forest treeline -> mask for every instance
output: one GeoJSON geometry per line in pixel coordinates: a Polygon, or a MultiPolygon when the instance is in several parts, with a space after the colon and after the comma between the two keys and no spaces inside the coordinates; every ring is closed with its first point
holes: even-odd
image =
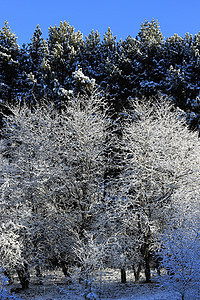
{"type": "Polygon", "coordinates": [[[200,88],[200,32],[192,36],[187,32],[183,38],[175,34],[171,37],[164,39],[158,22],[152,19],[149,23],[146,19],[142,25],[136,38],[129,36],[124,40],[117,41],[109,27],[102,40],[99,33],[92,30],[90,34],[84,38],[82,33],[66,22],[60,22],[59,26],[50,27],[47,41],[42,36],[42,32],[38,24],[33,34],[31,41],[20,48],[15,35],[6,22],[4,27],[0,31],[0,98],[2,103],[14,104],[20,101],[25,102],[32,106],[41,102],[45,99],[56,104],[59,108],[66,104],[71,96],[90,90],[94,84],[99,87],[106,96],[113,113],[117,113],[130,106],[131,99],[144,96],[146,99],[152,96],[163,95],[169,96],[175,104],[186,112],[188,123],[195,129],[199,126],[200,108],[199,104],[200,88]]]}

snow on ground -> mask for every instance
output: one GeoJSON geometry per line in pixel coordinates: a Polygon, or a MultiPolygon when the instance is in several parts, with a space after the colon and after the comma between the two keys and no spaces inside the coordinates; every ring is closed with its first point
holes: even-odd
{"type": "MultiPolygon", "coordinates": [[[[120,284],[120,270],[107,270],[103,273],[102,280],[102,284],[98,280],[94,288],[94,292],[98,295],[100,300],[169,300],[176,300],[181,299],[179,295],[175,292],[163,289],[158,288],[155,282],[150,284],[141,283],[136,285],[134,282],[134,277],[132,271],[127,271],[127,284],[120,284]]],[[[32,277],[30,287],[27,291],[21,291],[17,295],[25,300],[65,300],[69,299],[74,300],[82,300],[85,298],[80,294],[83,294],[83,288],[81,284],[75,283],[68,285],[65,284],[65,279],[61,271],[51,272],[50,271],[45,274],[43,281],[43,285],[38,285],[35,277],[32,277]]],[[[186,298],[186,300],[200,300],[200,290],[195,292],[195,297],[191,292],[186,298]]],[[[19,287],[19,284],[15,284],[14,287],[19,287]]]]}

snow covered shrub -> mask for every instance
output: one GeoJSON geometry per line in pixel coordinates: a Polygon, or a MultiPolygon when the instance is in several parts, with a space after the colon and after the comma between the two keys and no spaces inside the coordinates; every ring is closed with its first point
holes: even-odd
{"type": "Polygon", "coordinates": [[[188,291],[194,291],[200,288],[200,237],[199,233],[200,227],[200,205],[199,198],[200,194],[199,175],[200,171],[199,164],[195,166],[193,166],[193,173],[191,172],[186,181],[186,187],[184,181],[173,195],[171,205],[171,212],[165,225],[165,229],[161,236],[161,249],[159,254],[162,260],[161,265],[166,271],[165,276],[161,276],[159,280],[161,285],[165,285],[174,289],[181,295],[183,300],[188,291]]]}
{"type": "Polygon", "coordinates": [[[162,237],[162,248],[160,252],[160,255],[162,259],[161,264],[165,271],[165,275],[160,276],[159,281],[161,286],[166,286],[173,289],[181,295],[183,300],[186,292],[192,289],[195,290],[195,287],[200,288],[200,240],[197,234],[193,229],[188,223],[183,224],[174,220],[173,225],[165,231],[162,237]]]}
{"type": "Polygon", "coordinates": [[[12,299],[13,300],[20,300],[20,298],[18,298],[15,294],[10,292],[7,286],[7,284],[9,280],[4,274],[4,273],[3,269],[0,269],[0,300],[6,300],[4,299],[8,300],[12,299]]]}
{"type": "MultiPolygon", "coordinates": [[[[162,259],[162,266],[167,272],[165,276],[160,278],[161,284],[170,286],[181,294],[182,300],[187,292],[192,289],[195,291],[195,288],[200,289],[200,237],[199,233],[200,227],[200,204],[199,200],[200,196],[200,186],[199,182],[200,172],[200,158],[193,144],[193,148],[196,152],[192,151],[191,162],[187,162],[190,169],[186,172],[186,176],[180,174],[180,184],[178,185],[171,198],[170,211],[164,227],[164,231],[161,235],[161,246],[160,255],[162,259]]],[[[194,144],[199,145],[199,141],[194,139],[194,144]]],[[[186,151],[185,155],[190,156],[186,151]]]]}
{"type": "Polygon", "coordinates": [[[83,296],[84,294],[85,299],[97,299],[97,295],[95,294],[94,289],[97,289],[97,281],[98,273],[102,271],[103,267],[103,259],[105,254],[104,251],[105,245],[105,241],[98,240],[97,234],[92,234],[85,232],[83,237],[85,238],[77,240],[77,244],[75,246],[74,250],[80,263],[80,269],[77,268],[75,273],[79,278],[80,282],[84,283],[84,291],[83,296]]]}

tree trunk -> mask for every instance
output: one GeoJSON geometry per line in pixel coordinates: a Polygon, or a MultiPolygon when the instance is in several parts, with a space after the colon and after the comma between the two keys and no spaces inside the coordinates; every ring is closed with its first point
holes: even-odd
{"type": "Polygon", "coordinates": [[[68,284],[72,283],[71,275],[69,271],[69,268],[66,262],[61,262],[61,264],[62,270],[66,278],[66,283],[68,284]]]}
{"type": "Polygon", "coordinates": [[[151,275],[150,260],[151,256],[149,248],[149,242],[151,234],[149,229],[147,233],[145,236],[144,243],[141,248],[141,254],[143,255],[145,271],[146,283],[149,283],[151,280],[151,275]]]}
{"type": "Polygon", "coordinates": [[[139,262],[137,269],[133,264],[133,270],[135,279],[135,283],[139,284],[140,277],[142,268],[142,264],[140,263],[139,262]]]}
{"type": "Polygon", "coordinates": [[[150,260],[150,256],[147,254],[145,258],[145,271],[146,283],[152,282],[151,281],[151,275],[150,260]]]}
{"type": "Polygon", "coordinates": [[[40,268],[40,267],[38,264],[35,268],[36,274],[37,279],[38,277],[38,283],[36,284],[41,285],[43,284],[42,278],[42,274],[40,268]]]}
{"type": "Polygon", "coordinates": [[[126,283],[126,271],[123,267],[121,270],[121,283],[126,283]]]}
{"type": "Polygon", "coordinates": [[[17,273],[20,281],[20,283],[22,286],[22,288],[23,290],[28,288],[29,287],[29,283],[30,275],[28,269],[28,264],[26,263],[23,264],[25,265],[17,269],[17,273]]]}

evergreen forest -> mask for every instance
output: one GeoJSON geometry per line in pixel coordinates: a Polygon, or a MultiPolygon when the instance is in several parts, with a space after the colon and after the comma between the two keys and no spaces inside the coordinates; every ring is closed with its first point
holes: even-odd
{"type": "Polygon", "coordinates": [[[1,104],[14,105],[19,102],[25,102],[30,106],[40,105],[44,100],[56,103],[58,109],[65,105],[71,96],[84,92],[89,92],[93,84],[97,85],[105,95],[111,110],[118,115],[124,108],[128,108],[135,97],[140,98],[148,98],[153,96],[162,95],[169,97],[175,105],[185,111],[189,123],[193,129],[199,128],[200,67],[200,32],[192,36],[187,32],[183,38],[175,34],[171,37],[164,39],[158,22],[153,19],[149,22],[145,19],[136,38],[129,36],[124,40],[117,41],[109,27],[102,40],[99,33],[94,31],[84,38],[82,33],[66,22],[60,22],[59,26],[50,27],[47,40],[43,39],[39,24],[34,32],[30,43],[21,47],[17,43],[17,39],[6,21],[4,27],[0,31],[0,94],[1,104]]]}

